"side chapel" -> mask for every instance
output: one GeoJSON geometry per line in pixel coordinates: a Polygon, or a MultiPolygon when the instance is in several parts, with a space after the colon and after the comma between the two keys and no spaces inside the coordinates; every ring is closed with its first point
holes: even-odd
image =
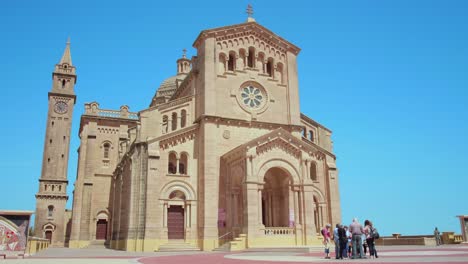
{"type": "Polygon", "coordinates": [[[76,98],[74,87],[77,79],[75,66],[72,64],[69,41],[62,58],[53,73],[53,84],[49,96],[49,108],[42,171],[37,201],[35,234],[50,239],[53,245],[80,248],[101,243],[113,248],[131,251],[158,251],[173,246],[210,250],[221,246],[233,250],[247,247],[316,245],[320,243],[320,227],[327,223],[336,223],[341,221],[336,158],[333,152],[330,130],[300,112],[297,60],[300,49],[250,18],[248,22],[202,31],[193,44],[197,54],[189,59],[185,54],[177,61],[177,74],[164,80],[156,91],[147,108],[135,113],[124,105],[118,110],[104,110],[97,102],[87,103],[80,121],[79,133],[80,141],[77,176],[74,187],[72,212],[65,212],[69,144],[73,108],[76,98]]]}

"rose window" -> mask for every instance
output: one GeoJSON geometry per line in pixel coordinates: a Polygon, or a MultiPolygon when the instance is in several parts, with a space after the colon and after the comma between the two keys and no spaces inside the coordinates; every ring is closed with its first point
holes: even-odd
{"type": "Polygon", "coordinates": [[[243,88],[241,92],[241,99],[244,105],[250,108],[257,108],[261,106],[264,99],[264,96],[259,88],[253,86],[250,86],[243,88]]]}

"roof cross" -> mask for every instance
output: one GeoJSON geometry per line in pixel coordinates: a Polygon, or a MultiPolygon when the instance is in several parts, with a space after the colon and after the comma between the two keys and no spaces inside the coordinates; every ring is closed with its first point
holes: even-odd
{"type": "Polygon", "coordinates": [[[186,54],[187,50],[185,48],[181,51],[183,51],[183,58],[186,58],[186,54]]]}
{"type": "Polygon", "coordinates": [[[249,4],[248,5],[246,11],[246,12],[248,15],[248,17],[252,17],[253,13],[254,13],[253,10],[252,6],[249,4]]]}

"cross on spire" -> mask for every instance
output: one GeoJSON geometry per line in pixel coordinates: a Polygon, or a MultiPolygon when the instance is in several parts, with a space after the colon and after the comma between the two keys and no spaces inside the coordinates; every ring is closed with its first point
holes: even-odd
{"type": "Polygon", "coordinates": [[[181,57],[186,58],[186,54],[187,50],[185,48],[181,51],[183,51],[183,56],[181,57]]]}
{"type": "Polygon", "coordinates": [[[248,5],[246,11],[246,12],[248,15],[248,17],[252,17],[253,13],[254,13],[253,10],[252,6],[249,4],[248,5]]]}
{"type": "Polygon", "coordinates": [[[246,12],[248,15],[247,22],[254,22],[255,20],[252,16],[254,12],[253,13],[253,9],[251,5],[249,3],[246,10],[246,12]]]}

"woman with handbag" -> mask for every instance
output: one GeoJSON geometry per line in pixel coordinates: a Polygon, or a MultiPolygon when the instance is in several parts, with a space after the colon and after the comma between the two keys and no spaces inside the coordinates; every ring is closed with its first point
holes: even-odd
{"type": "Polygon", "coordinates": [[[372,258],[373,257],[378,258],[377,252],[375,248],[375,242],[374,240],[379,236],[377,231],[373,226],[372,222],[369,220],[365,220],[364,224],[365,224],[364,232],[366,236],[366,241],[369,248],[370,257],[372,258]]]}

